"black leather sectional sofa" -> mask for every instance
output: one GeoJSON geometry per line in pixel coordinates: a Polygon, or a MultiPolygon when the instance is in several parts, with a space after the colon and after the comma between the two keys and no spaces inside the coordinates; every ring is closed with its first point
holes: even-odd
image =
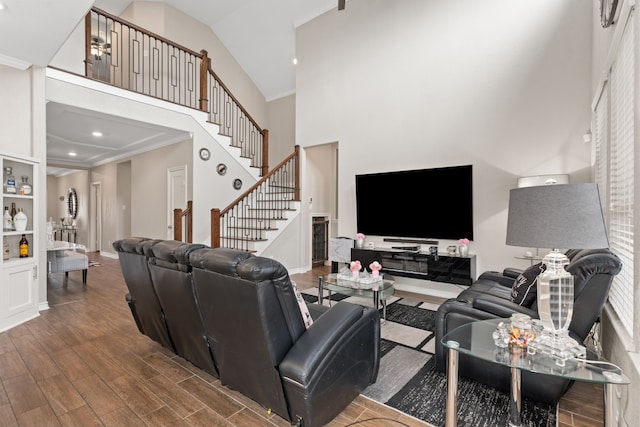
{"type": "MultiPolygon", "coordinates": [[[[457,296],[441,304],[437,311],[436,320],[436,365],[439,371],[446,372],[448,351],[441,343],[442,336],[461,325],[478,320],[501,318],[508,318],[514,313],[524,313],[533,318],[539,318],[536,301],[531,307],[523,307],[511,301],[512,285],[522,270],[508,268],[501,272],[491,271],[483,273],[472,285],[457,296]]],[[[571,261],[565,269],[574,276],[574,299],[573,316],[569,328],[570,335],[580,343],[584,342],[597,321],[606,302],[613,279],[621,270],[622,264],[618,256],[608,249],[586,249],[584,250],[569,250],[566,254],[571,261]]],[[[508,392],[511,383],[511,375],[508,367],[460,354],[459,365],[459,375],[508,392]]],[[[522,375],[522,396],[539,402],[550,403],[557,403],[573,383],[569,380],[525,371],[522,375]]]]}
{"type": "Polygon", "coordinates": [[[114,242],[113,247],[118,253],[123,275],[129,291],[126,298],[139,331],[218,379],[226,386],[240,392],[295,425],[313,427],[326,424],[342,411],[361,391],[377,379],[380,356],[380,318],[377,310],[343,302],[335,304],[330,308],[312,304],[308,305],[314,323],[306,329],[287,270],[277,261],[241,251],[173,241],[133,237],[114,242]]]}

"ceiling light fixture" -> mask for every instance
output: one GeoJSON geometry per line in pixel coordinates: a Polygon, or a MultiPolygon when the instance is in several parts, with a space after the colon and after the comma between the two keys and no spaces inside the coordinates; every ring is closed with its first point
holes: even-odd
{"type": "Polygon", "coordinates": [[[95,137],[100,137],[104,135],[99,131],[94,131],[93,133],[92,131],[92,135],[95,137]]]}
{"type": "Polygon", "coordinates": [[[73,157],[77,155],[77,153],[73,152],[69,152],[68,155],[73,157]]]}
{"type": "Polygon", "coordinates": [[[298,61],[297,58],[294,58],[292,62],[293,62],[293,65],[297,65],[298,61]]]}
{"type": "Polygon", "coordinates": [[[0,10],[5,10],[6,8],[5,4],[0,2],[0,10]]]}

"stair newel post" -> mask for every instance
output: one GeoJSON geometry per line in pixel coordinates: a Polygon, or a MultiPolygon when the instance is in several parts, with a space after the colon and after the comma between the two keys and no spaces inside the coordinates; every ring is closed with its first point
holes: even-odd
{"type": "Polygon", "coordinates": [[[205,112],[209,112],[208,105],[208,71],[210,67],[210,60],[208,57],[208,52],[204,49],[200,51],[202,55],[200,66],[200,90],[199,109],[205,112]]]}
{"type": "Polygon", "coordinates": [[[266,128],[262,132],[262,157],[261,176],[266,176],[269,171],[269,158],[268,154],[269,150],[268,151],[269,141],[269,132],[266,128]]]}
{"type": "Polygon", "coordinates": [[[300,149],[299,145],[295,145],[294,149],[295,157],[294,155],[295,163],[295,181],[294,200],[299,201],[301,200],[300,195],[300,153],[299,155],[300,149]]]}
{"type": "Polygon", "coordinates": [[[190,199],[187,203],[187,220],[186,224],[187,230],[187,240],[188,244],[193,242],[193,238],[192,233],[193,227],[192,223],[193,217],[193,203],[190,199]]]}
{"type": "Polygon", "coordinates": [[[92,72],[93,64],[93,59],[91,53],[91,17],[92,11],[90,10],[85,17],[85,71],[85,76],[91,78],[93,77],[93,70],[92,72]]]}
{"type": "Polygon", "coordinates": [[[174,240],[181,241],[183,241],[182,218],[182,209],[178,208],[177,207],[174,211],[173,225],[174,229],[174,240]]]}
{"type": "Polygon", "coordinates": [[[220,242],[221,232],[220,234],[221,226],[221,212],[219,208],[212,208],[211,211],[211,247],[214,248],[220,247],[220,242]]]}

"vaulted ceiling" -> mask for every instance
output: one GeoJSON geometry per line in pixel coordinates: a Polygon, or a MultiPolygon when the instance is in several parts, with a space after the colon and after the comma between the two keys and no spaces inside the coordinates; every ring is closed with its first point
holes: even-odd
{"type": "MultiPolygon", "coordinates": [[[[164,2],[209,26],[256,85],[267,101],[295,93],[295,27],[339,6],[337,0],[152,0],[164,2]]],[[[116,16],[127,8],[132,0],[67,0],[54,2],[49,0],[0,0],[0,54],[0,64],[26,70],[32,65],[46,67],[76,26],[93,5],[116,16]]],[[[48,157],[57,164],[90,166],[128,148],[133,152],[143,150],[146,143],[149,147],[178,139],[182,136],[169,129],[131,121],[103,117],[124,141],[101,141],[97,146],[95,140],[85,137],[93,131],[97,118],[89,112],[56,104],[47,107],[48,157]],[[73,146],[83,147],[82,153],[70,160],[61,156],[73,146]],[[48,121],[50,117],[62,118],[61,123],[68,122],[69,127],[48,121]]]]}

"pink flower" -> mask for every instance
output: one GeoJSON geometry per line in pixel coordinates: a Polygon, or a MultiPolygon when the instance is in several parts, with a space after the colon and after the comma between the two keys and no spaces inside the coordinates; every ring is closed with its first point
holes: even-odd
{"type": "Polygon", "coordinates": [[[357,233],[356,235],[356,239],[363,240],[367,237],[362,233],[357,233]]]}
{"type": "Polygon", "coordinates": [[[355,260],[350,263],[350,270],[353,271],[360,271],[361,269],[361,264],[359,260],[355,260]]]}
{"type": "Polygon", "coordinates": [[[369,268],[373,271],[377,271],[381,270],[382,266],[379,262],[375,261],[369,265],[369,268]]]}
{"type": "Polygon", "coordinates": [[[469,239],[465,238],[460,238],[462,239],[459,239],[458,243],[461,245],[468,245],[470,243],[469,239]]]}

